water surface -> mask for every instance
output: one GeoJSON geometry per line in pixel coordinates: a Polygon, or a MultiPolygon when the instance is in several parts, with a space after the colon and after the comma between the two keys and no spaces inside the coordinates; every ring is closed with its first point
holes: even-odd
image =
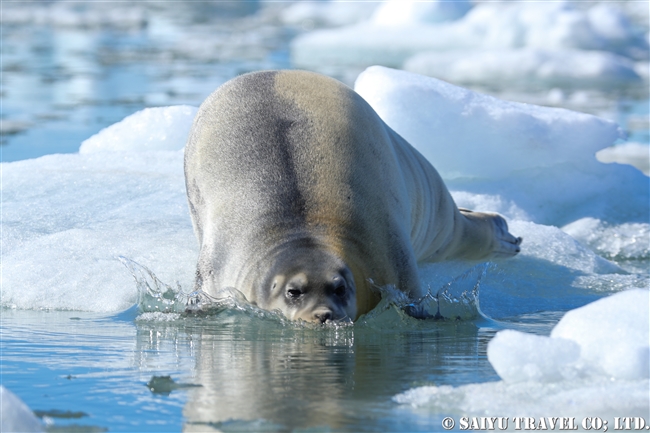
{"type": "MultiPolygon", "coordinates": [[[[482,301],[487,312],[500,320],[420,321],[407,317],[395,306],[351,326],[318,328],[292,325],[272,316],[256,314],[252,311],[227,310],[201,317],[159,313],[140,316],[137,307],[121,313],[105,314],[71,311],[1,309],[0,374],[2,384],[26,402],[46,422],[50,431],[93,431],[438,431],[445,413],[408,410],[391,400],[396,394],[421,385],[459,385],[500,380],[485,357],[487,343],[498,330],[505,327],[546,335],[564,312],[624,287],[614,279],[593,289],[569,287],[576,276],[563,269],[563,277],[536,274],[508,286],[510,293],[485,289],[482,301]],[[507,317],[491,314],[496,310],[526,313],[507,317]]],[[[280,25],[272,9],[283,5],[246,2],[189,3],[186,2],[136,4],[130,11],[114,4],[94,5],[83,3],[68,6],[81,21],[62,24],[66,15],[51,13],[48,19],[24,18],[3,4],[2,47],[2,134],[0,158],[4,163],[54,153],[75,153],[84,139],[142,108],[180,104],[199,105],[206,96],[227,79],[251,70],[290,67],[288,43],[301,29],[280,25]],[[88,20],[108,17],[103,25],[90,25],[88,20]]],[[[604,92],[570,108],[600,113],[621,123],[635,141],[648,142],[648,94],[630,95],[604,92]]],[[[618,260],[627,271],[640,274],[647,287],[649,259],[618,260]]],[[[532,102],[545,101],[543,95],[515,95],[532,102]]],[[[34,15],[49,5],[29,4],[34,15]]]]}
{"type": "MultiPolygon", "coordinates": [[[[2,382],[37,412],[83,412],[79,418],[50,417],[51,427],[83,426],[82,432],[103,429],[114,431],[208,431],[213,428],[225,431],[431,431],[438,427],[443,415],[435,414],[425,417],[402,410],[390,399],[395,395],[418,385],[454,385],[499,380],[486,358],[486,345],[500,326],[483,321],[438,322],[413,320],[396,309],[390,309],[378,317],[347,327],[318,328],[290,325],[277,319],[256,317],[246,313],[230,310],[206,317],[179,317],[160,313],[136,320],[135,309],[116,315],[54,311],[23,311],[4,309],[2,313],[2,382]],[[147,385],[153,377],[169,376],[175,385],[151,390],[147,385]]],[[[546,320],[541,315],[527,330],[546,334],[557,317],[546,320]]]]}

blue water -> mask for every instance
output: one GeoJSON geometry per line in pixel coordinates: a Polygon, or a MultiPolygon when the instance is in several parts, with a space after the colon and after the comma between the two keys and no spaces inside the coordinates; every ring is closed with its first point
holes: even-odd
{"type": "MultiPolygon", "coordinates": [[[[178,318],[169,322],[135,320],[135,309],[115,315],[54,311],[19,311],[4,309],[2,313],[2,384],[20,397],[35,411],[83,412],[84,416],[75,419],[51,418],[56,428],[75,425],[86,431],[99,428],[115,431],[179,431],[184,427],[231,425],[238,431],[313,429],[309,431],[431,431],[439,426],[442,415],[434,414],[427,418],[404,411],[391,402],[391,397],[414,386],[427,384],[452,385],[499,380],[486,358],[486,344],[500,327],[483,322],[416,322],[392,310],[369,322],[339,329],[313,329],[288,326],[276,320],[253,317],[247,314],[228,311],[213,316],[178,318]],[[181,387],[168,393],[152,392],[146,385],[154,376],[168,376],[181,387]]],[[[545,314],[519,321],[519,325],[531,332],[547,333],[560,316],[545,314]]]]}
{"type": "MultiPolygon", "coordinates": [[[[438,431],[443,413],[424,415],[405,410],[391,401],[392,396],[419,385],[458,385],[499,380],[486,358],[486,345],[496,331],[505,327],[546,335],[565,311],[587,303],[605,294],[572,289],[576,292],[558,299],[513,297],[504,302],[503,293],[484,291],[482,301],[488,314],[497,308],[516,314],[493,321],[481,319],[456,322],[417,321],[406,317],[394,308],[372,319],[350,327],[319,329],[290,326],[276,319],[231,310],[204,317],[159,316],[149,320],[139,319],[136,307],[122,313],[102,314],[73,311],[34,311],[1,309],[0,381],[42,416],[51,431],[136,431],[433,431],[438,431]],[[169,376],[174,385],[168,392],[146,386],[154,377],[169,376]],[[59,418],[56,411],[80,413],[78,418],[59,418]]],[[[87,28],[9,22],[0,27],[2,42],[2,119],[4,123],[0,149],[0,161],[9,162],[54,153],[74,153],[84,139],[144,107],[184,104],[198,105],[212,90],[231,77],[249,70],[290,67],[288,44],[297,31],[257,17],[258,2],[221,2],[217,3],[155,3],[147,8],[148,26],[87,28]],[[203,39],[223,31],[223,38],[253,33],[264,25],[275,30],[239,47],[238,56],[220,59],[217,53],[205,58],[191,50],[203,39]]],[[[627,128],[633,141],[648,142],[648,127],[627,126],[630,119],[648,118],[648,99],[611,94],[604,111],[627,128]]],[[[90,3],[76,5],[83,10],[92,9],[90,3]]]]}
{"type": "MultiPolygon", "coordinates": [[[[146,25],[121,28],[118,19],[113,25],[91,28],[76,26],[12,22],[11,6],[4,5],[5,18],[0,33],[3,44],[2,117],[5,124],[0,142],[1,160],[7,162],[55,153],[72,153],[77,151],[81,142],[102,129],[145,107],[188,104],[197,106],[218,86],[236,75],[253,70],[289,67],[288,44],[295,31],[279,28],[262,56],[255,41],[240,47],[237,57],[224,61],[194,56],[175,44],[180,41],[171,36],[177,33],[194,47],[207,39],[226,40],[250,33],[249,27],[265,23],[253,14],[260,9],[256,1],[191,4],[176,3],[148,5],[146,25]],[[17,123],[21,126],[13,130],[6,125],[17,123]],[[209,21],[211,25],[202,29],[203,21],[209,21]],[[240,30],[232,22],[245,26],[240,30]],[[187,34],[190,29],[197,34],[187,34]]],[[[110,12],[110,5],[102,10],[89,3],[81,3],[70,9],[77,10],[79,16],[90,11],[100,14],[110,12]]],[[[41,10],[48,5],[39,4],[41,10]]]]}
{"type": "MultiPolygon", "coordinates": [[[[43,24],[12,21],[11,5],[4,5],[4,19],[0,34],[3,45],[0,117],[4,124],[0,138],[0,160],[8,162],[55,153],[75,153],[82,141],[106,127],[143,108],[184,104],[197,106],[218,86],[236,75],[254,70],[291,68],[289,45],[300,29],[279,26],[276,19],[266,17],[257,1],[207,3],[152,3],[147,7],[137,5],[145,10],[146,24],[121,27],[118,19],[114,25],[95,27],[43,24]],[[200,51],[204,40],[216,42],[216,48],[206,54],[200,51]],[[220,51],[235,43],[235,52],[220,57],[220,51]]],[[[616,121],[627,131],[630,141],[646,143],[650,140],[647,121],[650,106],[647,89],[636,89],[637,93],[606,92],[585,103],[570,108],[601,115],[616,121]]],[[[505,95],[506,100],[515,97],[523,101],[544,104],[545,94],[505,95]]],[[[89,3],[79,3],[70,9],[86,12],[107,13],[89,3]]],[[[335,77],[352,86],[355,74],[340,70],[335,77]]],[[[281,3],[270,7],[283,7],[281,3]]]]}
{"type": "Polygon", "coordinates": [[[179,358],[175,365],[168,360],[169,348],[156,346],[152,337],[136,328],[133,315],[105,316],[74,312],[33,312],[2,310],[3,385],[22,398],[34,410],[84,412],[85,416],[71,420],[53,418],[55,426],[74,424],[107,428],[113,431],[157,431],[162,425],[165,431],[180,431],[181,411],[186,399],[184,393],[174,393],[168,396],[152,394],[145,385],[155,373],[183,377],[191,363],[189,358],[179,358]]]}
{"type": "Polygon", "coordinates": [[[160,297],[166,290],[133,263],[141,292],[137,306],[116,315],[66,311],[33,311],[1,309],[2,384],[23,399],[48,425],[50,432],[74,427],[78,431],[211,431],[212,427],[224,431],[437,431],[445,414],[414,412],[393,403],[393,396],[420,385],[460,385],[500,380],[485,356],[487,344],[499,329],[511,328],[546,336],[566,309],[599,298],[602,294],[569,289],[551,300],[557,309],[539,303],[540,297],[510,298],[486,285],[486,296],[481,296],[481,282],[494,268],[478,266],[446,286],[453,306],[464,296],[464,320],[419,320],[409,317],[395,304],[384,300],[376,309],[353,324],[324,327],[292,323],[276,314],[258,310],[245,303],[232,302],[225,308],[208,304],[203,313],[182,313],[186,298],[160,297]],[[538,311],[494,319],[488,319],[512,311],[538,311]],[[478,311],[477,298],[484,301],[482,316],[478,311]],[[59,417],[60,413],[77,413],[75,418],[59,417]]]}

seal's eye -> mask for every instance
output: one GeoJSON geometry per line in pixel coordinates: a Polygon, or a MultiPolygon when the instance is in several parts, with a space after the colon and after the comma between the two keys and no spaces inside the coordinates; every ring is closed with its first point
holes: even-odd
{"type": "Polygon", "coordinates": [[[296,299],[301,296],[302,293],[300,289],[294,288],[289,288],[287,291],[287,296],[292,299],[296,299]]]}
{"type": "Polygon", "coordinates": [[[335,286],[334,293],[335,295],[342,298],[343,297],[346,295],[346,288],[344,284],[342,284],[336,287],[335,286]]]}

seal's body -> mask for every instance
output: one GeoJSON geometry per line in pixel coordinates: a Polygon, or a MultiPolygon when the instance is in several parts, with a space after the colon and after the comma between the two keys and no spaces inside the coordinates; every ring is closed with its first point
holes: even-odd
{"type": "Polygon", "coordinates": [[[242,75],[221,86],[202,104],[194,122],[185,151],[186,184],[193,225],[200,244],[196,286],[211,295],[226,287],[235,287],[260,308],[281,310],[288,318],[321,322],[340,319],[354,319],[372,309],[380,299],[370,285],[394,285],[415,300],[423,295],[416,264],[454,258],[483,259],[517,254],[521,240],[509,234],[504,219],[497,215],[458,210],[439,175],[429,162],[386,124],[359,95],[334,79],[303,71],[269,71],[242,75]]]}

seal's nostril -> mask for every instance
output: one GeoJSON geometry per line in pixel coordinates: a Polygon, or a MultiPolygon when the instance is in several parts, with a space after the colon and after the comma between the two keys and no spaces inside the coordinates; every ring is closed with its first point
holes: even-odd
{"type": "Polygon", "coordinates": [[[315,312],[314,317],[322,324],[326,322],[326,321],[331,320],[332,316],[332,315],[331,311],[320,311],[316,313],[315,312]]]}

